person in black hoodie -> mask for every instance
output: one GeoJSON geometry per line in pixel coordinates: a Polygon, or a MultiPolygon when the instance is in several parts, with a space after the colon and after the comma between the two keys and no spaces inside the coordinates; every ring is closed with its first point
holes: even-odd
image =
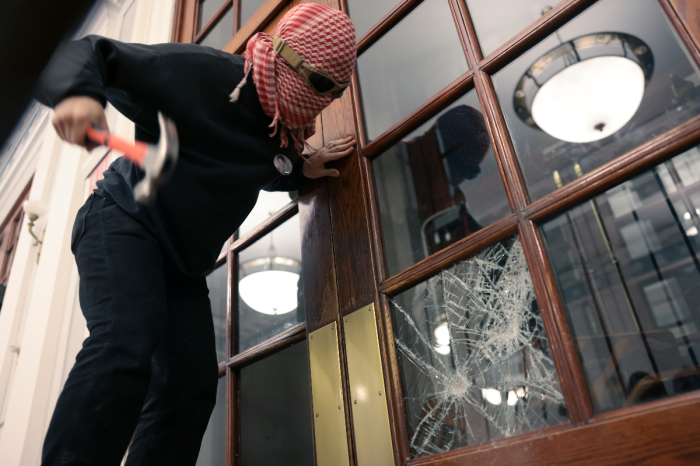
{"type": "Polygon", "coordinates": [[[135,202],[132,190],[144,173],[123,157],[114,161],[77,215],[71,241],[80,277],[79,299],[90,330],[57,403],[44,444],[42,465],[118,465],[131,441],[126,465],[194,465],[216,397],[217,371],[213,324],[205,275],[212,270],[221,247],[251,211],[261,190],[294,191],[308,179],[340,174],[324,164],[352,153],[355,142],[353,136],[331,142],[305,160],[302,152],[313,132],[316,115],[347,88],[356,61],[355,28],[344,13],[322,5],[306,4],[292,9],[281,19],[274,38],[261,32],[248,41],[245,58],[209,48],[185,44],[138,45],[92,36],[65,45],[42,80],[36,99],[56,110],[52,121],[61,140],[92,148],[84,137],[89,124],[107,128],[103,107],[108,101],[136,124],[136,139],[153,142],[158,140],[157,111],[176,122],[180,147],[178,164],[169,183],[159,187],[155,202],[145,206],[135,202]]]}

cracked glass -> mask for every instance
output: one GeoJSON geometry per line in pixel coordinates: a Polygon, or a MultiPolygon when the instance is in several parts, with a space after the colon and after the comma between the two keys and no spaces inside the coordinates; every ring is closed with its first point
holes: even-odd
{"type": "Polygon", "coordinates": [[[476,93],[472,90],[372,161],[374,173],[389,275],[394,275],[433,254],[451,245],[511,213],[510,208],[476,93]]]}
{"type": "Polygon", "coordinates": [[[595,412],[602,413],[700,389],[700,264],[700,150],[696,147],[542,224],[544,240],[562,295],[595,412]]]}
{"type": "Polygon", "coordinates": [[[513,436],[567,422],[568,415],[521,243],[517,236],[484,250],[411,289],[391,299],[396,328],[395,341],[402,368],[404,403],[408,424],[411,457],[416,458],[513,436]]]}

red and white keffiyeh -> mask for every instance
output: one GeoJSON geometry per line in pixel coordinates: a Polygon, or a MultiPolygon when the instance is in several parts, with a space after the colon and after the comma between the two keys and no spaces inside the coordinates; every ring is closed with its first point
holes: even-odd
{"type": "MultiPolygon", "coordinates": [[[[292,137],[297,152],[302,153],[308,138],[315,134],[315,119],[332,101],[332,95],[320,96],[309,89],[303,79],[283,63],[284,59],[273,50],[273,38],[265,33],[257,33],[246,44],[245,77],[231,95],[231,101],[235,103],[252,67],[252,74],[264,112],[272,118],[273,136],[277,133],[280,124],[281,147],[288,146],[288,135],[292,137]]],[[[343,12],[327,6],[316,4],[304,4],[293,8],[279,21],[276,32],[306,63],[329,73],[339,82],[349,81],[356,62],[356,46],[355,29],[350,19],[343,12]]]]}

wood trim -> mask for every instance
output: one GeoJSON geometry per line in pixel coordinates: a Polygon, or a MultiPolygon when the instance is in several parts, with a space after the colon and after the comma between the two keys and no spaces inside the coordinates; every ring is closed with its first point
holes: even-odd
{"type": "Polygon", "coordinates": [[[227,367],[225,362],[220,362],[218,365],[218,377],[220,378],[226,375],[226,368],[227,367]]]}
{"type": "Polygon", "coordinates": [[[659,0],[661,6],[675,29],[678,33],[683,43],[694,60],[697,66],[700,66],[700,6],[696,0],[659,0]]]}
{"type": "Polygon", "coordinates": [[[172,42],[191,43],[194,35],[194,23],[196,16],[197,0],[178,0],[177,2],[172,34],[171,38],[172,42]]]}
{"type": "Polygon", "coordinates": [[[231,369],[237,369],[255,362],[306,338],[306,323],[300,323],[251,348],[237,354],[231,357],[226,364],[231,369]]]}
{"type": "MultiPolygon", "coordinates": [[[[481,71],[492,74],[503,68],[507,64],[531,48],[575,17],[598,0],[562,0],[551,10],[540,18],[479,62],[478,67],[481,71]]],[[[478,42],[473,42],[477,49],[481,53],[478,42]]]]}
{"type": "Polygon", "coordinates": [[[235,466],[237,463],[238,452],[241,450],[236,442],[239,430],[237,425],[238,411],[236,383],[238,378],[232,369],[227,368],[226,392],[226,412],[225,416],[226,420],[225,433],[225,466],[235,466]]]}
{"type": "Polygon", "coordinates": [[[519,232],[538,303],[552,354],[560,381],[562,393],[565,399],[570,421],[573,425],[580,425],[587,421],[592,415],[592,408],[587,386],[574,341],[566,317],[566,309],[561,299],[559,289],[541,237],[534,223],[526,220],[521,220],[519,226],[519,232]]]}
{"type": "Polygon", "coordinates": [[[395,25],[398,23],[414,10],[424,0],[403,0],[394,7],[357,41],[357,54],[359,56],[395,25]]]}
{"type": "Polygon", "coordinates": [[[286,221],[298,213],[298,205],[299,199],[297,198],[280,209],[273,215],[236,240],[230,245],[230,249],[235,252],[239,252],[257,241],[286,221]]]}
{"type": "MultiPolygon", "coordinates": [[[[372,159],[378,156],[394,144],[401,138],[412,132],[452,103],[458,98],[470,91],[473,84],[473,73],[469,71],[459,77],[442,90],[411,112],[374,140],[365,145],[361,145],[362,156],[372,159]]],[[[361,112],[357,111],[356,122],[360,125],[361,112]]]]}
{"type": "Polygon", "coordinates": [[[683,405],[689,403],[700,403],[700,389],[694,391],[678,395],[674,395],[663,399],[639,404],[625,408],[618,409],[605,413],[595,415],[589,421],[590,424],[637,415],[642,415],[651,412],[667,408],[672,408],[678,405],[683,405]]]}
{"type": "Polygon", "coordinates": [[[288,0],[266,0],[263,4],[245,24],[241,26],[230,42],[222,49],[230,53],[239,54],[243,53],[246,43],[250,37],[261,30],[286,4],[288,0]]]}
{"type": "Polygon", "coordinates": [[[559,214],[647,170],[691,148],[700,143],[700,116],[696,116],[690,120],[668,131],[601,166],[526,207],[523,214],[527,218],[539,223],[559,214]]]}
{"type": "Polygon", "coordinates": [[[409,461],[407,465],[444,466],[502,464],[537,465],[546,464],[564,464],[572,466],[587,466],[593,464],[603,466],[638,464],[688,465],[697,464],[697,449],[700,442],[700,430],[695,428],[700,411],[700,403],[696,400],[675,404],[671,407],[665,406],[652,407],[644,413],[635,413],[574,428],[566,425],[559,428],[547,429],[509,439],[429,457],[409,461]]]}
{"type": "MultiPolygon", "coordinates": [[[[229,7],[233,7],[233,0],[227,0],[218,11],[214,15],[209,21],[200,31],[196,31],[196,26],[194,29],[195,33],[195,37],[193,39],[193,43],[197,43],[205,36],[209,33],[218,22],[226,13],[229,7]]],[[[233,30],[235,31],[235,22],[236,16],[234,11],[234,26],[233,30]]],[[[199,9],[197,6],[197,17],[199,14],[199,9]]],[[[196,3],[199,5],[200,1],[196,3]]],[[[195,26],[197,21],[195,20],[195,26]]]]}
{"type": "Polygon", "coordinates": [[[178,42],[183,23],[185,11],[183,8],[185,0],[177,0],[174,7],[173,24],[171,34],[170,42],[178,42]]]}
{"type": "Polygon", "coordinates": [[[453,245],[431,256],[393,276],[379,285],[379,290],[383,293],[391,296],[402,292],[433,276],[440,271],[465,259],[488,246],[504,239],[515,233],[517,226],[517,219],[512,214],[490,225],[459,241],[453,245]]]}

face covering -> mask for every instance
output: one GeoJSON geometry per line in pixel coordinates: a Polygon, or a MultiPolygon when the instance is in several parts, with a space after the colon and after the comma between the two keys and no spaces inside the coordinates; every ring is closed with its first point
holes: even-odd
{"type": "MultiPolygon", "coordinates": [[[[247,42],[243,79],[231,94],[231,101],[236,102],[241,89],[246,83],[246,78],[251,71],[263,110],[273,119],[271,138],[279,131],[282,147],[287,147],[290,136],[296,149],[300,154],[307,145],[306,140],[315,134],[315,119],[334,98],[330,95],[319,95],[309,88],[302,78],[297,74],[273,48],[273,38],[265,33],[257,33],[247,42]]],[[[304,4],[293,8],[279,21],[276,32],[308,65],[326,71],[338,82],[350,81],[356,61],[356,48],[355,29],[350,19],[341,11],[320,4],[304,4]]]]}

